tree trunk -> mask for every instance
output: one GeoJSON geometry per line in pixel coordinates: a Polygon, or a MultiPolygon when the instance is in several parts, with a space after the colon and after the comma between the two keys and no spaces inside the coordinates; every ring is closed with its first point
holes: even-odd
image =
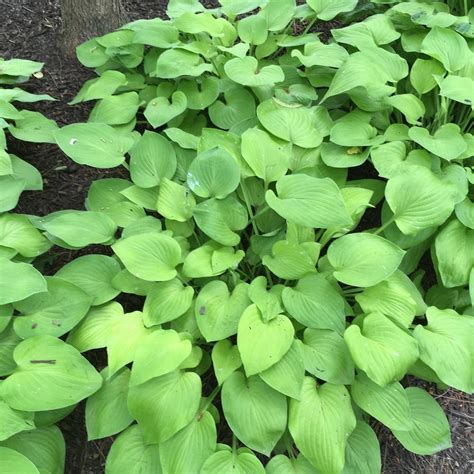
{"type": "Polygon", "coordinates": [[[102,35],[115,29],[123,25],[127,21],[124,9],[120,0],[61,0],[62,30],[62,48],[66,55],[71,56],[75,56],[75,48],[83,42],[94,37],[102,35]]]}

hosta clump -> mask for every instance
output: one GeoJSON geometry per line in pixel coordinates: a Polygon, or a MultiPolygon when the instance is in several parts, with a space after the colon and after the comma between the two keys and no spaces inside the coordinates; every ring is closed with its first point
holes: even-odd
{"type": "MultiPolygon", "coordinates": [[[[61,211],[32,221],[54,244],[73,250],[93,244],[110,245],[115,256],[85,255],[64,266],[52,279],[79,287],[91,300],[92,309],[84,316],[63,313],[65,332],[38,325],[38,360],[68,360],[74,353],[106,348],[108,364],[100,376],[85,369],[79,397],[95,391],[86,402],[86,422],[89,440],[118,434],[107,458],[106,472],[208,473],[377,472],[382,468],[377,437],[369,424],[372,417],[385,425],[408,450],[425,456],[451,446],[448,421],[434,398],[418,387],[405,388],[399,381],[407,374],[472,393],[472,296],[473,288],[472,147],[472,12],[438,3],[396,2],[392,6],[373,4],[373,16],[332,31],[332,40],[323,44],[311,30],[312,23],[359,15],[355,1],[313,1],[297,7],[292,0],[223,2],[220,9],[206,10],[196,1],[170,1],[167,20],[141,20],[78,47],[78,58],[99,74],[83,86],[73,102],[97,100],[88,123],[69,125],[53,133],[58,146],[76,162],[101,168],[124,165],[131,179],[111,178],[92,183],[84,211],[61,211]],[[427,290],[421,284],[427,266],[419,264],[430,249],[438,283],[427,290]],[[137,295],[142,301],[128,314],[114,298],[120,293],[137,295]],[[307,27],[301,35],[294,34],[293,25],[304,20],[307,27]],[[55,338],[71,330],[66,345],[55,338]],[[361,226],[361,218],[381,217],[361,226]]],[[[2,395],[32,410],[61,409],[72,391],[55,389],[67,377],[61,364],[40,365],[45,398],[17,392],[31,383],[22,367],[31,339],[18,346],[17,369],[3,384],[2,395]]]]}

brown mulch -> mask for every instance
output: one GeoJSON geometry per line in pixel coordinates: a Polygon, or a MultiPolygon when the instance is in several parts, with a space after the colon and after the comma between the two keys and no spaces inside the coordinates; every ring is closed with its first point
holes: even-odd
{"type": "MultiPolygon", "coordinates": [[[[86,120],[91,105],[83,104],[72,107],[66,104],[74,97],[83,82],[93,76],[92,72],[84,68],[77,62],[64,59],[59,46],[61,25],[58,0],[0,0],[0,57],[30,59],[45,62],[43,79],[35,79],[27,87],[31,92],[48,93],[59,100],[55,102],[35,104],[31,108],[42,112],[62,125],[86,120]]],[[[380,425],[376,427],[380,439],[384,473],[419,473],[448,474],[473,472],[471,457],[474,415],[472,398],[453,390],[441,391],[429,384],[423,384],[446,410],[452,429],[453,448],[431,457],[419,456],[407,452],[393,437],[389,431],[380,425]]],[[[24,192],[17,211],[28,214],[43,215],[61,209],[82,209],[89,186],[93,180],[111,176],[122,177],[127,176],[120,169],[102,170],[77,165],[64,156],[56,146],[11,141],[10,151],[29,161],[39,169],[44,178],[44,192],[24,192]]],[[[111,444],[111,438],[87,443],[84,421],[84,408],[82,404],[60,424],[67,443],[66,472],[76,474],[94,474],[104,472],[105,459],[111,444]]],[[[163,16],[165,0],[122,0],[130,19],[163,16]]],[[[103,354],[97,353],[90,357],[97,367],[103,366],[103,354]]],[[[140,302],[126,299],[123,303],[131,309],[140,302]]],[[[67,261],[69,252],[62,252],[59,262],[67,261]]],[[[327,30],[322,36],[327,38],[327,30]]],[[[213,2],[202,2],[208,5],[213,2]]]]}

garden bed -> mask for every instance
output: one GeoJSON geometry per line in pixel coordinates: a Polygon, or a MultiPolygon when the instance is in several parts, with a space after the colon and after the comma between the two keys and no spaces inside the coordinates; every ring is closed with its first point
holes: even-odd
{"type": "MultiPolygon", "coordinates": [[[[71,62],[64,59],[59,48],[61,23],[58,0],[0,0],[0,10],[6,13],[0,32],[0,56],[8,58],[22,58],[45,62],[43,79],[35,79],[26,87],[29,91],[47,94],[57,98],[58,102],[41,103],[30,106],[34,110],[39,110],[62,125],[85,121],[91,108],[85,103],[73,107],[66,105],[75,95],[85,80],[92,77],[91,71],[84,68],[76,61],[71,62]]],[[[35,165],[44,177],[44,192],[24,192],[16,212],[41,216],[60,209],[82,209],[89,186],[93,180],[108,177],[128,177],[122,168],[103,170],[77,165],[64,155],[57,146],[22,142],[17,141],[10,150],[35,165]]],[[[474,413],[471,400],[468,396],[454,390],[440,391],[426,383],[421,383],[435,397],[447,414],[452,432],[453,448],[430,457],[416,456],[403,449],[388,430],[375,423],[374,428],[380,439],[384,473],[420,472],[429,473],[469,472],[473,469],[470,460],[474,413]]],[[[60,424],[67,443],[66,472],[93,474],[103,472],[106,456],[112,442],[109,438],[88,443],[83,419],[84,411],[82,406],[60,424]]],[[[164,2],[153,0],[124,0],[130,19],[151,18],[164,15],[164,2]]],[[[56,249],[45,269],[47,274],[53,274],[71,258],[71,252],[61,249],[56,249]]],[[[99,371],[106,363],[102,354],[94,351],[89,357],[99,371]]],[[[129,311],[138,309],[135,298],[127,298],[122,302],[129,311]]],[[[362,227],[370,228],[377,224],[368,212],[362,227]]],[[[434,271],[428,262],[425,268],[432,274],[427,276],[427,280],[435,280],[434,271]]],[[[368,178],[356,167],[354,179],[368,178]]],[[[94,247],[93,252],[98,253],[108,251],[109,247],[94,247]]],[[[83,249],[80,254],[88,253],[91,249],[83,249]]]]}

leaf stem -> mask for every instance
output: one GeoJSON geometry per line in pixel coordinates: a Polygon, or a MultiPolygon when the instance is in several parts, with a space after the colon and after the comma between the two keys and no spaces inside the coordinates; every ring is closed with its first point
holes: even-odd
{"type": "Polygon", "coordinates": [[[380,227],[374,232],[373,233],[374,235],[378,235],[381,233],[390,225],[395,221],[395,217],[394,216],[391,218],[380,227]]]}
{"type": "Polygon", "coordinates": [[[217,385],[211,393],[205,400],[200,410],[199,409],[200,414],[204,413],[211,404],[216,397],[220,392],[222,387],[221,385],[217,385]]]}

